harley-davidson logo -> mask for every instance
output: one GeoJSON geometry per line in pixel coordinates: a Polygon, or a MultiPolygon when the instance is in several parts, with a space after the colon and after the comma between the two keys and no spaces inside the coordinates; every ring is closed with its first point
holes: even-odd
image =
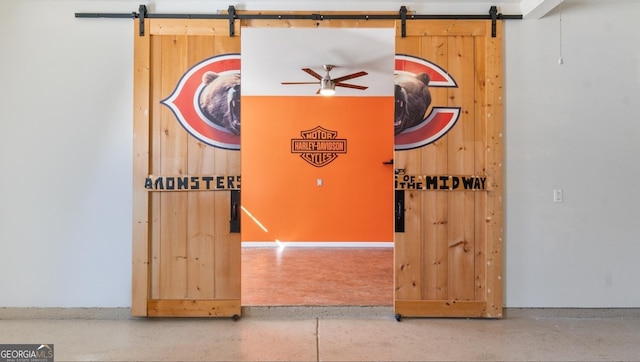
{"type": "Polygon", "coordinates": [[[310,164],[316,167],[323,167],[335,160],[340,153],[347,153],[347,139],[337,139],[338,132],[325,129],[319,126],[309,130],[301,131],[301,139],[291,139],[291,153],[299,153],[301,158],[310,164]]]}

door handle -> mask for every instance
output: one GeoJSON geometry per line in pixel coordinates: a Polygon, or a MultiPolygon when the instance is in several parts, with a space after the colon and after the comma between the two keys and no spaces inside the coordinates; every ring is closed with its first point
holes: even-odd
{"type": "Polygon", "coordinates": [[[393,165],[394,163],[394,159],[390,159],[389,161],[384,161],[383,164],[388,165],[393,165]]]}
{"type": "Polygon", "coordinates": [[[230,207],[230,220],[229,218],[230,226],[230,233],[240,233],[240,222],[241,222],[239,213],[239,209],[241,202],[240,194],[240,190],[231,190],[230,207]]]}
{"type": "Polygon", "coordinates": [[[395,232],[405,232],[405,190],[395,190],[395,232]]]}

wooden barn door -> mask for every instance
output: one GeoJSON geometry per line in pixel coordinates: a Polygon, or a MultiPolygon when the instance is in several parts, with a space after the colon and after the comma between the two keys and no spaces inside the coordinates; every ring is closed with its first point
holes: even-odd
{"type": "Polygon", "coordinates": [[[229,21],[145,19],[143,36],[139,34],[138,19],[134,27],[135,60],[134,65],[134,163],[133,196],[133,271],[132,314],[138,316],[240,316],[240,275],[241,259],[240,234],[230,232],[231,190],[239,185],[228,186],[226,175],[240,175],[240,156],[238,151],[214,147],[193,136],[181,125],[172,109],[160,103],[172,94],[189,69],[200,62],[217,54],[236,53],[240,51],[240,37],[229,37],[229,21]],[[224,187],[216,187],[220,175],[224,176],[224,187]]]}
{"type": "Polygon", "coordinates": [[[465,21],[416,20],[407,22],[406,37],[400,37],[400,27],[397,32],[396,52],[425,59],[441,68],[455,80],[455,85],[437,87],[432,76],[430,89],[432,97],[431,107],[459,108],[459,117],[454,126],[443,136],[428,145],[406,150],[398,150],[396,142],[395,166],[398,179],[416,182],[399,185],[404,203],[404,231],[395,234],[395,312],[397,316],[474,317],[498,318],[502,316],[502,245],[503,239],[502,208],[502,127],[502,26],[498,21],[493,38],[491,21],[465,21]]]}

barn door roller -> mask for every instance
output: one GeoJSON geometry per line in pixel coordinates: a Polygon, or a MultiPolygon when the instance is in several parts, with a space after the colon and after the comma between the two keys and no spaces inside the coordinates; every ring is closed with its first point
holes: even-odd
{"type": "Polygon", "coordinates": [[[497,7],[495,6],[491,6],[490,9],[489,13],[491,18],[492,24],[492,37],[496,38],[496,26],[498,13],[497,12],[497,7]]]}
{"type": "Polygon", "coordinates": [[[234,6],[229,6],[228,10],[229,28],[229,36],[234,38],[235,34],[235,27],[234,23],[236,14],[234,6]]]}
{"type": "Polygon", "coordinates": [[[399,14],[400,14],[401,22],[401,36],[402,38],[406,37],[406,26],[407,14],[407,10],[406,6],[401,6],[399,14]]]}
{"type": "Polygon", "coordinates": [[[139,8],[139,19],[140,17],[139,26],[139,36],[144,36],[144,20],[147,16],[147,10],[146,5],[140,5],[139,8]]]}
{"type": "Polygon", "coordinates": [[[485,15],[428,15],[408,14],[407,6],[401,6],[397,15],[387,14],[372,14],[368,15],[350,14],[321,14],[317,13],[307,14],[238,14],[233,4],[228,7],[227,14],[149,14],[145,5],[139,5],[139,13],[75,13],[76,18],[140,18],[140,26],[139,35],[144,36],[144,18],[167,19],[228,19],[229,23],[229,37],[235,36],[235,20],[248,19],[287,20],[312,20],[316,21],[329,20],[401,20],[401,36],[406,38],[406,22],[409,20],[436,20],[440,19],[459,20],[492,20],[492,37],[496,37],[496,24],[497,20],[506,20],[510,19],[521,20],[523,15],[505,15],[498,13],[497,6],[491,6],[489,14],[485,15]]]}

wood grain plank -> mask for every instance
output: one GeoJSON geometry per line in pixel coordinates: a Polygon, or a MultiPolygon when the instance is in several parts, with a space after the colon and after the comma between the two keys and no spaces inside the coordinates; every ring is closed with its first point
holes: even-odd
{"type": "MultiPolygon", "coordinates": [[[[241,298],[241,233],[230,233],[230,225],[231,199],[230,192],[222,192],[214,194],[214,237],[215,241],[214,254],[214,266],[215,270],[214,293],[215,298],[228,299],[241,298]]],[[[232,150],[215,149],[213,155],[213,172],[240,175],[241,171],[240,162],[241,152],[232,150]]],[[[215,38],[214,49],[215,54],[234,53],[240,53],[241,46],[239,37],[219,36],[215,38]]]]}
{"type": "MultiPolygon", "coordinates": [[[[133,219],[132,234],[132,296],[131,313],[135,316],[146,316],[147,312],[146,305],[149,291],[149,197],[141,181],[149,171],[149,159],[150,155],[149,144],[149,127],[150,119],[149,114],[150,96],[150,36],[138,37],[139,25],[137,19],[134,23],[134,93],[133,132],[134,136],[133,167],[132,215],[133,219]]],[[[146,25],[144,34],[148,34],[148,25],[146,25]]]]}
{"type": "Polygon", "coordinates": [[[198,299],[214,299],[214,247],[215,243],[214,210],[213,206],[216,192],[200,191],[202,192],[191,192],[188,196],[188,211],[189,215],[187,223],[188,237],[187,298],[198,299]]]}
{"type": "MultiPolygon", "coordinates": [[[[224,36],[229,37],[229,20],[211,19],[191,19],[187,20],[183,19],[151,19],[151,32],[155,35],[180,35],[203,36],[224,36]]],[[[236,20],[234,23],[236,32],[235,36],[239,36],[240,28],[240,20],[236,20]]]]}
{"type": "MultiPolygon", "coordinates": [[[[160,227],[160,287],[159,294],[161,299],[174,299],[187,297],[187,197],[181,193],[160,193],[161,205],[160,216],[162,221],[160,227]]],[[[172,112],[163,108],[161,112],[162,116],[162,125],[160,150],[161,166],[160,173],[181,175],[186,173],[188,155],[187,150],[187,134],[176,120],[172,112]]],[[[161,57],[162,83],[160,87],[165,95],[170,95],[177,83],[188,67],[185,57],[188,41],[186,36],[163,36],[161,41],[162,51],[161,57]]]]}
{"type": "MultiPolygon", "coordinates": [[[[394,289],[395,291],[395,298],[398,300],[421,298],[422,282],[422,248],[419,237],[421,233],[421,200],[419,191],[405,191],[405,229],[403,233],[395,233],[394,265],[395,281],[394,289]]],[[[418,153],[413,154],[418,157],[418,153]]]]}
{"type": "Polygon", "coordinates": [[[149,317],[229,317],[241,315],[241,305],[239,299],[231,300],[212,300],[208,301],[183,299],[177,300],[170,300],[165,299],[161,300],[149,300],[148,305],[149,317]]]}
{"type": "Polygon", "coordinates": [[[486,262],[487,284],[486,297],[489,315],[495,317],[501,317],[503,304],[503,283],[502,279],[503,261],[503,245],[504,241],[503,226],[503,143],[504,112],[503,104],[502,40],[503,24],[500,20],[496,25],[496,38],[486,38],[487,80],[487,90],[486,94],[487,114],[487,174],[491,176],[492,184],[487,196],[487,209],[486,213],[487,229],[487,251],[486,262]]]}
{"type": "MultiPolygon", "coordinates": [[[[484,37],[475,37],[475,56],[475,131],[474,156],[474,175],[486,175],[486,147],[487,143],[486,110],[486,100],[485,96],[486,88],[486,41],[484,37]]],[[[474,300],[486,300],[486,263],[485,258],[487,254],[486,245],[486,222],[485,220],[487,192],[474,193],[475,202],[474,221],[475,265],[475,291],[474,300]]]]}
{"type": "MultiPolygon", "coordinates": [[[[475,51],[473,37],[467,36],[449,37],[449,54],[448,71],[455,75],[459,87],[449,89],[449,106],[456,106],[461,107],[461,115],[455,127],[448,133],[449,147],[449,172],[455,174],[473,174],[474,168],[474,136],[475,116],[474,93],[475,89],[474,64],[475,51]]],[[[474,295],[474,218],[473,192],[461,192],[459,193],[449,193],[449,239],[448,243],[449,249],[448,261],[449,279],[449,299],[472,300],[474,295]]]]}
{"type": "MultiPolygon", "coordinates": [[[[149,128],[150,136],[149,144],[151,156],[150,174],[156,174],[161,173],[161,158],[162,110],[160,102],[163,98],[162,87],[162,68],[161,64],[162,44],[162,37],[151,35],[151,77],[149,86],[152,94],[151,115],[151,123],[149,128]]],[[[156,300],[160,295],[160,237],[161,235],[160,228],[162,221],[160,210],[161,210],[161,198],[159,193],[152,193],[150,196],[151,200],[150,211],[151,218],[150,245],[151,270],[150,281],[150,289],[149,297],[156,300]]]]}
{"type": "Polygon", "coordinates": [[[454,300],[436,301],[414,300],[409,300],[405,301],[396,301],[394,305],[395,313],[405,317],[463,317],[467,318],[482,317],[491,317],[486,310],[486,303],[483,301],[466,301],[454,300]]]}
{"type": "MultiPolygon", "coordinates": [[[[422,210],[421,192],[416,191],[405,191],[405,232],[394,234],[395,241],[394,254],[394,284],[395,296],[396,300],[415,299],[420,299],[423,287],[422,274],[422,243],[420,243],[422,210]]],[[[396,169],[403,169],[406,174],[419,173],[422,162],[422,156],[420,150],[409,150],[407,151],[395,151],[394,156],[394,164],[396,169]]],[[[407,54],[419,54],[421,47],[421,39],[416,37],[403,39],[397,31],[396,40],[396,53],[407,54]]]]}
{"type": "MultiPolygon", "coordinates": [[[[428,300],[439,300],[446,299],[448,295],[448,230],[449,226],[448,213],[449,208],[448,201],[448,192],[437,191],[421,194],[423,208],[422,212],[423,232],[420,237],[424,252],[422,261],[423,277],[427,281],[423,286],[423,297],[428,300]]],[[[444,175],[448,174],[448,137],[446,136],[421,149],[422,161],[420,169],[422,174],[444,175]]],[[[430,61],[448,70],[448,36],[429,36],[422,39],[421,57],[430,61]]],[[[448,105],[448,92],[446,88],[431,87],[430,90],[432,99],[431,106],[427,111],[428,114],[434,105],[448,105]]]]}
{"type": "MultiPolygon", "coordinates": [[[[480,20],[476,21],[448,20],[412,20],[407,21],[406,32],[406,36],[485,36],[487,30],[485,26],[485,21],[480,20]]],[[[401,25],[399,21],[396,25],[398,32],[401,25]]]]}
{"type": "MultiPolygon", "coordinates": [[[[214,209],[215,194],[211,192],[189,192],[187,196],[187,208],[188,212],[187,231],[188,254],[187,279],[187,298],[200,299],[214,299],[214,234],[215,230],[213,221],[215,216],[214,209]]],[[[215,174],[214,161],[215,149],[190,136],[187,138],[188,158],[188,174],[197,175],[215,174]]],[[[196,64],[214,55],[215,36],[197,36],[193,35],[188,37],[187,58],[190,65],[196,64]]]]}
{"type": "Polygon", "coordinates": [[[230,206],[231,198],[229,192],[214,193],[216,215],[214,219],[215,227],[215,248],[214,252],[215,268],[215,280],[214,295],[216,299],[232,299],[241,297],[241,250],[240,233],[230,233],[230,227],[229,223],[230,215],[230,206]]]}

